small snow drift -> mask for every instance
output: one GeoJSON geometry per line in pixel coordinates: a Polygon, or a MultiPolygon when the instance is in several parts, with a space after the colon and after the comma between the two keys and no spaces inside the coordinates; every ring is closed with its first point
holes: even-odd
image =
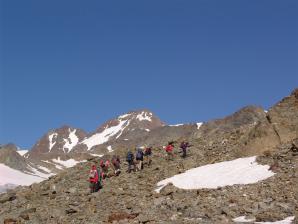
{"type": "Polygon", "coordinates": [[[175,125],[167,125],[171,127],[177,127],[185,125],[183,124],[177,124],[175,125]]]}
{"type": "Polygon", "coordinates": [[[109,152],[113,152],[115,150],[113,150],[111,145],[107,147],[107,148],[109,152]]]}
{"type": "Polygon", "coordinates": [[[20,154],[19,155],[23,156],[29,151],[27,150],[19,150],[16,152],[20,154]]]}
{"type": "Polygon", "coordinates": [[[179,188],[184,189],[190,189],[211,188],[215,189],[219,187],[229,186],[237,184],[251,184],[268,178],[274,175],[273,172],[268,170],[270,166],[266,165],[261,165],[257,164],[255,155],[254,157],[240,158],[235,160],[222,162],[203,166],[191,169],[181,174],[176,175],[170,178],[168,178],[157,183],[157,187],[158,187],[155,191],[159,193],[161,189],[169,183],[173,183],[173,185],[179,188]]]}
{"type": "Polygon", "coordinates": [[[72,167],[81,162],[86,162],[86,160],[81,161],[77,161],[73,159],[65,160],[65,161],[60,159],[60,157],[57,158],[59,159],[52,159],[53,162],[61,165],[67,168],[68,168],[72,167]]]}
{"type": "Polygon", "coordinates": [[[254,222],[256,220],[254,219],[246,219],[246,217],[244,216],[239,216],[241,217],[234,218],[233,221],[239,223],[251,223],[253,222],[256,224],[290,224],[294,221],[295,217],[295,216],[288,217],[283,220],[272,222],[254,222]]]}
{"type": "Polygon", "coordinates": [[[200,123],[195,124],[197,125],[197,126],[198,131],[203,124],[202,122],[200,123]]]}

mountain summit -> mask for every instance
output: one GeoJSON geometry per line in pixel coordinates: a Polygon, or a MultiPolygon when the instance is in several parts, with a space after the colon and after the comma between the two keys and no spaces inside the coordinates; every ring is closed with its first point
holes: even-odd
{"type": "Polygon", "coordinates": [[[96,131],[80,142],[77,148],[79,150],[83,150],[90,151],[95,150],[98,146],[110,144],[110,145],[114,142],[122,140],[126,141],[133,137],[134,138],[141,135],[163,126],[166,124],[160,120],[160,119],[151,112],[147,110],[137,110],[139,111],[134,111],[126,113],[108,121],[99,127],[96,131]]]}

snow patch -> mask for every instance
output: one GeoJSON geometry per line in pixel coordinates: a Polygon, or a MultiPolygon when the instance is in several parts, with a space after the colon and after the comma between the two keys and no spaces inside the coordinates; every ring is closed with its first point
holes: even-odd
{"type": "Polygon", "coordinates": [[[126,114],[119,116],[118,119],[123,119],[131,115],[132,114],[126,114]]]}
{"type": "Polygon", "coordinates": [[[57,142],[53,139],[56,139],[58,135],[57,133],[51,133],[53,134],[49,135],[49,153],[51,151],[53,147],[56,143],[57,142]]]}
{"type": "Polygon", "coordinates": [[[43,160],[40,161],[50,164],[54,166],[58,169],[62,170],[65,168],[63,166],[55,164],[55,163],[49,161],[43,160]]]}
{"type": "Polygon", "coordinates": [[[44,171],[49,174],[52,173],[50,172],[52,171],[47,168],[42,166],[38,166],[38,168],[44,171]]]}
{"type": "Polygon", "coordinates": [[[196,123],[197,127],[198,131],[199,130],[203,123],[202,122],[200,123],[196,123]]]}
{"type": "Polygon", "coordinates": [[[27,150],[19,150],[16,152],[20,154],[19,155],[23,156],[29,151],[27,150]]]}
{"type": "Polygon", "coordinates": [[[295,217],[296,216],[290,216],[292,217],[288,217],[283,220],[272,222],[255,222],[255,224],[290,224],[294,221],[295,217]]]}
{"type": "Polygon", "coordinates": [[[169,125],[167,126],[174,127],[183,126],[185,124],[178,124],[174,125],[169,125]]]}
{"type": "Polygon", "coordinates": [[[145,129],[145,131],[150,132],[150,129],[145,129]]]}
{"type": "Polygon", "coordinates": [[[42,171],[44,169],[46,169],[50,172],[44,173],[40,172],[39,170],[29,165],[29,167],[33,174],[34,175],[47,179],[49,177],[54,175],[56,174],[50,173],[52,172],[47,169],[48,168],[42,167],[42,171]]]}
{"type": "Polygon", "coordinates": [[[290,224],[294,221],[295,217],[295,216],[288,217],[283,220],[272,222],[255,222],[255,219],[246,219],[246,217],[245,216],[241,216],[233,219],[234,222],[243,223],[250,223],[254,222],[256,224],[290,224]]]}
{"type": "Polygon", "coordinates": [[[77,130],[75,128],[72,132],[69,128],[69,137],[66,139],[64,139],[65,145],[64,143],[63,150],[63,151],[67,150],[67,152],[70,152],[79,141],[79,139],[76,134],[75,134],[77,130]]]}
{"type": "Polygon", "coordinates": [[[103,157],[105,155],[101,154],[94,154],[90,153],[91,156],[98,157],[103,157]]]}
{"type": "Polygon", "coordinates": [[[83,144],[87,145],[88,149],[87,148],[88,152],[93,146],[102,144],[106,142],[113,136],[120,132],[122,133],[124,124],[128,121],[126,120],[122,120],[124,121],[120,121],[118,125],[107,128],[103,131],[100,133],[95,134],[88,138],[82,141],[83,144]]]}
{"type": "Polygon", "coordinates": [[[125,128],[129,126],[130,122],[129,120],[126,125],[124,125],[126,126],[122,128],[120,133],[117,135],[116,139],[118,139],[122,134],[125,128]]]}
{"type": "Polygon", "coordinates": [[[111,145],[107,147],[107,148],[109,152],[113,152],[115,150],[113,150],[111,145]]]}
{"type": "Polygon", "coordinates": [[[78,161],[77,161],[73,159],[65,160],[65,161],[60,159],[60,157],[57,158],[59,159],[53,159],[51,160],[55,163],[57,163],[63,166],[68,168],[72,167],[81,162],[86,162],[86,160],[78,161]]]}
{"type": "Polygon", "coordinates": [[[144,111],[140,114],[138,114],[136,118],[140,121],[147,120],[151,122],[152,121],[151,116],[152,118],[152,112],[151,114],[150,112],[148,117],[148,113],[144,111]]]}
{"type": "Polygon", "coordinates": [[[255,219],[246,219],[246,216],[239,216],[241,217],[234,218],[233,221],[235,222],[246,223],[250,223],[255,221],[255,219]]]}
{"type": "Polygon", "coordinates": [[[157,183],[157,187],[158,187],[155,191],[159,193],[161,189],[169,183],[173,183],[177,187],[183,189],[191,189],[210,188],[215,189],[219,187],[229,186],[237,184],[248,184],[255,183],[262,180],[266,179],[274,175],[273,171],[269,171],[269,165],[261,165],[257,164],[256,160],[256,156],[252,156],[254,157],[240,158],[235,160],[206,165],[188,170],[185,172],[166,179],[161,181],[157,183]]]}

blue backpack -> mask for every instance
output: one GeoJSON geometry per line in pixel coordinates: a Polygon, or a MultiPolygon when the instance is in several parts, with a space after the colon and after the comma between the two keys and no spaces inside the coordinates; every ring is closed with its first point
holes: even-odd
{"type": "Polygon", "coordinates": [[[133,161],[133,156],[132,152],[128,152],[127,155],[127,162],[129,162],[133,161]]]}

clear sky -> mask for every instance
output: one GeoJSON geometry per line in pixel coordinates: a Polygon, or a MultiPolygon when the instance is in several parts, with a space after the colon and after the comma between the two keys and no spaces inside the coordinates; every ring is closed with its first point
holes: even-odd
{"type": "Polygon", "coordinates": [[[89,0],[91,1],[62,0],[41,1],[21,0],[1,0],[0,57],[0,144],[12,142],[23,148],[29,148],[43,135],[49,130],[67,124],[91,132],[106,120],[134,109],[147,108],[151,110],[164,121],[171,124],[204,121],[229,115],[244,106],[252,104],[262,106],[266,109],[291,92],[298,84],[298,1],[253,0],[233,1],[192,0],[109,1],[89,0]]]}

